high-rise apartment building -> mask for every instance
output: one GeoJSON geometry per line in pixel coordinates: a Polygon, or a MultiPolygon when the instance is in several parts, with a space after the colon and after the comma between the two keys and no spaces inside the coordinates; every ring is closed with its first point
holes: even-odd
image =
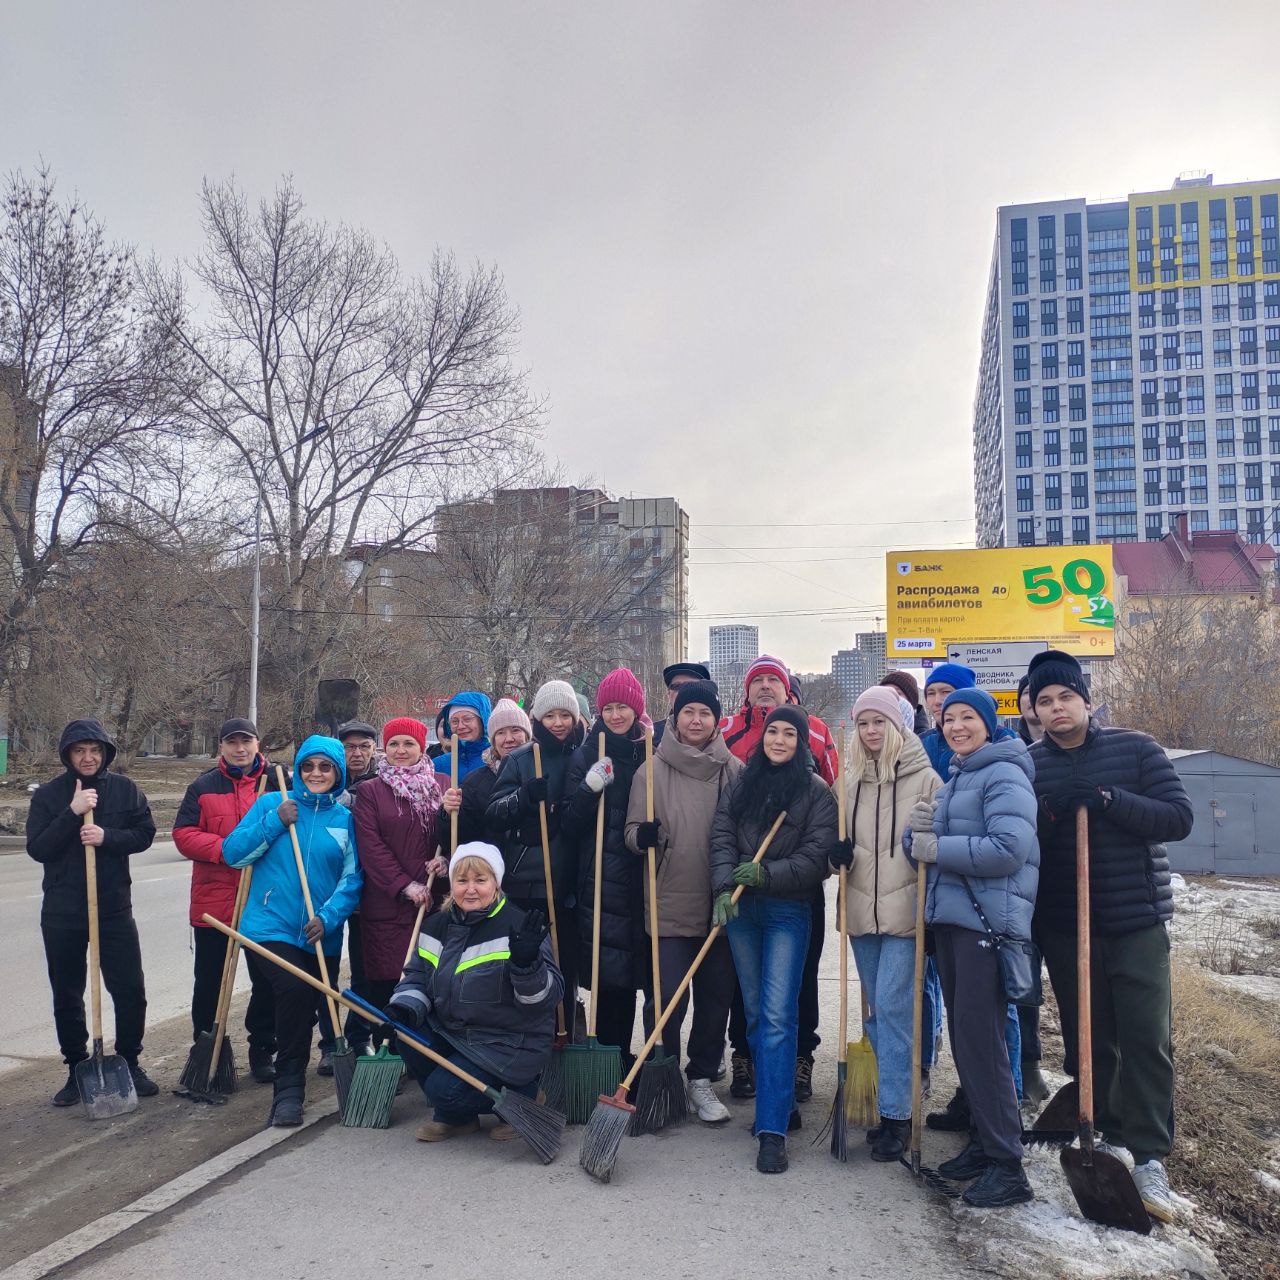
{"type": "Polygon", "coordinates": [[[1216,186],[1211,175],[1181,176],[1169,190],[1131,194],[1123,201],[1092,203],[1077,199],[1000,207],[987,298],[973,428],[977,544],[983,547],[1160,539],[1185,512],[1191,530],[1236,529],[1250,543],[1280,539],[1280,180],[1216,186]]]}
{"type": "Polygon", "coordinates": [[[868,633],[856,633],[855,648],[837,651],[831,662],[831,674],[841,686],[843,692],[851,703],[865,689],[880,682],[887,672],[886,647],[886,634],[880,631],[868,633]]]}
{"type": "Polygon", "coordinates": [[[709,667],[712,678],[718,685],[722,702],[726,709],[732,706],[734,697],[742,691],[746,671],[759,655],[759,628],[742,623],[709,627],[709,667]]]}

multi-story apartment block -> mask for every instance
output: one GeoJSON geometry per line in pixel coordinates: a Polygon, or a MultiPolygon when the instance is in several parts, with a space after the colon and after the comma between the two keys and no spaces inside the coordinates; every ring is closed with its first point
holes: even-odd
{"type": "Polygon", "coordinates": [[[865,689],[881,681],[887,670],[885,632],[856,633],[855,648],[837,651],[831,659],[831,674],[837,680],[846,696],[852,702],[865,689]]]}
{"type": "Polygon", "coordinates": [[[722,702],[727,711],[733,705],[733,700],[742,691],[746,671],[759,655],[759,630],[757,626],[742,624],[730,624],[709,627],[709,667],[712,678],[718,685],[722,702]]]}
{"type": "Polygon", "coordinates": [[[990,275],[973,428],[977,534],[980,547],[1161,539],[1185,513],[1191,531],[1236,530],[1249,542],[1280,542],[1280,180],[1215,186],[1211,174],[1180,177],[1169,190],[1133,194],[1123,201],[1092,203],[1077,199],[1000,207],[990,275]]]}

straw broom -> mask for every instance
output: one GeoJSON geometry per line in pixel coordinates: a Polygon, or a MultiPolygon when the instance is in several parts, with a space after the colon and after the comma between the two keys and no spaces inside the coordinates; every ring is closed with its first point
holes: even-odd
{"type": "MultiPolygon", "coordinates": [[[[717,924],[711,930],[673,995],[661,1017],[656,1019],[654,1029],[631,1070],[612,1096],[601,1094],[584,1134],[580,1154],[580,1166],[600,1182],[610,1183],[621,1143],[629,1128],[636,1108],[625,1100],[640,1070],[642,1061],[660,1040],[662,1032],[723,928],[717,924]]],[[[752,861],[757,864],[763,859],[773,839],[786,817],[786,810],[779,813],[752,861]]],[[[731,900],[736,905],[746,888],[740,884],[734,889],[731,900]]]]}
{"type": "MultiPolygon", "coordinates": [[[[540,1092],[547,1106],[564,1113],[565,1107],[564,1051],[568,1041],[565,1010],[567,1001],[576,1000],[576,993],[568,991],[567,984],[562,999],[556,1009],[557,1026],[552,1053],[540,1077],[540,1092]]],[[[539,801],[539,820],[547,910],[553,958],[559,970],[560,966],[557,919],[551,863],[546,805],[545,801],[539,801]]],[[[543,778],[540,745],[535,738],[532,747],[535,777],[539,779],[543,778]]]]}
{"type": "MultiPolygon", "coordinates": [[[[591,1117],[595,1098],[616,1089],[622,1074],[621,1047],[602,1045],[597,1040],[597,1016],[600,982],[599,974],[603,848],[606,789],[601,789],[597,803],[594,872],[594,896],[592,930],[592,978],[586,1042],[580,1045],[568,1045],[564,1052],[565,1112],[568,1123],[586,1123],[591,1117]]],[[[601,731],[598,740],[598,759],[605,757],[606,735],[601,731]]]]}

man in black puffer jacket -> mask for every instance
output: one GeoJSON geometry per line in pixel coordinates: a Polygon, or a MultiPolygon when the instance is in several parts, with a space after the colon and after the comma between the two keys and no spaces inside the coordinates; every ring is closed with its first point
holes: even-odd
{"type": "Polygon", "coordinates": [[[150,848],[156,829],[146,796],[128,777],[108,771],[117,751],[114,743],[96,719],[72,721],[62,733],[58,751],[66,771],[33,792],[26,825],[27,852],[44,867],[41,921],[59,1045],[69,1071],[67,1081],[53,1098],[54,1105],[70,1106],[80,1099],[74,1076],[75,1065],[89,1056],[84,1000],[88,939],[87,883],[84,844],[94,845],[98,906],[101,977],[113,1000],[116,1022],[116,1052],[127,1061],[139,1097],[155,1096],[159,1090],[138,1065],[147,1007],[138,933],[132,913],[129,856],[150,848]]]}
{"type": "Polygon", "coordinates": [[[1170,866],[1164,842],[1186,838],[1194,820],[1189,798],[1167,754],[1151,737],[1138,731],[1098,726],[1091,717],[1088,692],[1079,663],[1069,655],[1052,649],[1035,657],[1029,667],[1029,693],[1046,735],[1029,749],[1036,769],[1041,867],[1034,925],[1061,1013],[1069,1070],[1074,1066],[1077,1018],[1076,813],[1082,806],[1088,813],[1094,1090],[1098,1129],[1113,1144],[1128,1147],[1135,1160],[1134,1178],[1150,1213],[1171,1222],[1174,1210],[1162,1161],[1171,1149],[1173,1088],[1169,923],[1173,914],[1170,866]]]}

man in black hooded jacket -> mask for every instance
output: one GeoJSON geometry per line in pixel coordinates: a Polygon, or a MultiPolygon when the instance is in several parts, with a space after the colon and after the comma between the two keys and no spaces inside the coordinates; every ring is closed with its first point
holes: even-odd
{"type": "Polygon", "coordinates": [[[89,1056],[84,999],[87,971],[88,926],[87,885],[84,844],[95,846],[101,973],[113,1001],[116,1021],[116,1052],[127,1061],[139,1097],[155,1096],[159,1090],[138,1064],[147,1010],[138,932],[132,913],[129,856],[150,848],[156,829],[147,798],[129,778],[109,771],[117,747],[97,720],[83,719],[66,725],[58,749],[66,771],[38,788],[32,797],[26,825],[27,852],[44,867],[41,924],[53,1001],[56,1031],[69,1078],[52,1100],[56,1106],[69,1106],[80,1100],[74,1076],[75,1065],[89,1056]]]}

